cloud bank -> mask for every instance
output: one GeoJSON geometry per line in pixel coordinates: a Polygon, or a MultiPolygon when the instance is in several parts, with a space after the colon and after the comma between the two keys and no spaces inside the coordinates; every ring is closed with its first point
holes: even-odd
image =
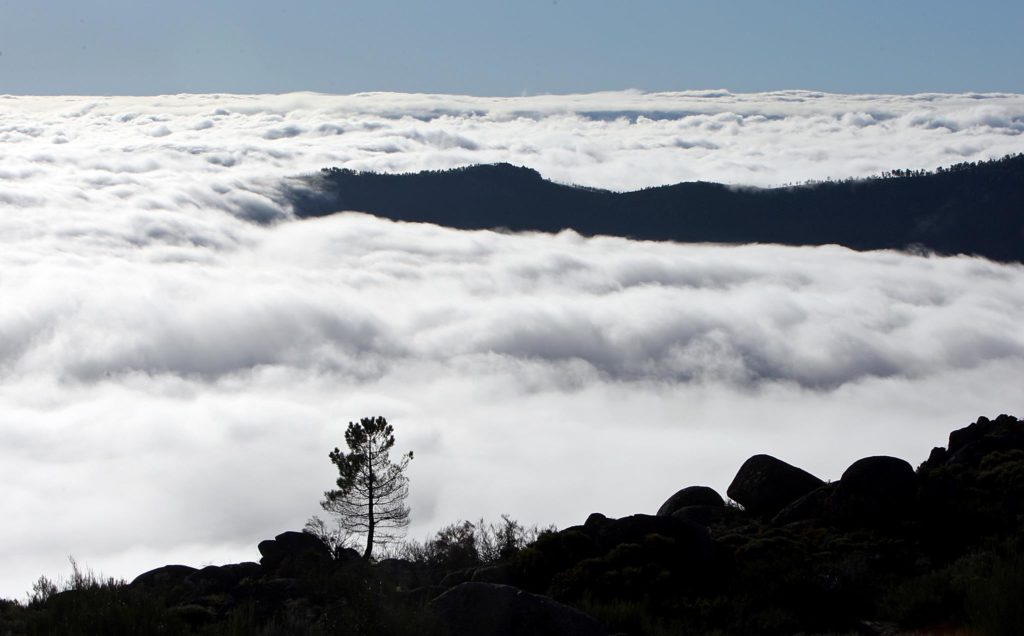
{"type": "Polygon", "coordinates": [[[414,537],[460,518],[509,514],[528,522],[575,524],[597,509],[613,516],[654,509],[678,487],[702,482],[723,490],[744,458],[768,451],[830,479],[863,454],[891,453],[919,463],[950,429],[984,414],[1024,411],[1019,386],[1024,373],[1024,268],[965,257],[941,258],[842,249],[660,244],[609,238],[464,232],[348,214],[296,223],[275,196],[281,177],[330,165],[402,171],[500,159],[523,163],[561,180],[626,188],[685,179],[785,181],[951,163],[949,148],[972,149],[961,160],[1019,152],[1024,102],[1020,96],[839,96],[802,93],[739,95],[713,92],[665,95],[617,94],[511,99],[395,95],[179,96],[155,98],[5,98],[0,113],[0,499],[0,596],[19,597],[39,574],[61,572],[67,553],[106,573],[128,577],[167,562],[203,563],[257,558],[256,542],[303,523],[333,480],[327,452],[340,443],[346,421],[382,413],[396,426],[399,447],[417,452],[411,470],[414,537]]]}
{"type": "Polygon", "coordinates": [[[870,175],[894,168],[926,168],[997,157],[1024,149],[1024,96],[1011,94],[837,95],[803,91],[750,94],[704,91],[650,94],[627,92],[510,98],[375,93],[341,96],[302,93],[274,96],[186,95],[140,98],[112,97],[0,97],[0,141],[6,149],[0,175],[6,182],[0,201],[28,206],[83,196],[82,186],[90,186],[88,196],[149,206],[219,205],[244,210],[265,205],[265,201],[218,196],[238,190],[239,182],[312,170],[330,165],[362,170],[414,171],[502,161],[531,166],[553,180],[617,189],[631,189],[691,179],[753,185],[775,185],[806,180],[870,175]],[[44,195],[34,185],[59,179],[59,188],[44,195]],[[183,188],[176,178],[188,174],[193,187],[183,188]]]}

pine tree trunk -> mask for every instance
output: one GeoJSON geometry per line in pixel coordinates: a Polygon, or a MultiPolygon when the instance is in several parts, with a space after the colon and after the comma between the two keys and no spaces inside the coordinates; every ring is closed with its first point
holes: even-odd
{"type": "Polygon", "coordinates": [[[372,553],[374,538],[375,523],[374,512],[374,498],[372,471],[371,473],[370,486],[368,498],[368,529],[366,546],[363,557],[367,562],[370,558],[372,553]]]}

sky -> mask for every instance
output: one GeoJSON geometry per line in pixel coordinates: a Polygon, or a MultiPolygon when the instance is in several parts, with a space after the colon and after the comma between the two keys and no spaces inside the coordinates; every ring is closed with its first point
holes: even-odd
{"type": "Polygon", "coordinates": [[[339,93],[386,91],[490,95],[557,94],[629,89],[656,91],[722,88],[737,92],[795,89],[848,93],[1024,92],[1024,76],[1018,69],[1024,54],[1024,4],[1014,0],[981,0],[967,4],[948,0],[885,2],[874,0],[717,2],[668,0],[524,0],[515,2],[488,0],[384,0],[377,2],[330,0],[269,1],[185,0],[171,3],[148,0],[48,0],[44,2],[0,0],[0,93],[149,95],[188,92],[278,93],[296,91],[339,93]]]}
{"type": "Polygon", "coordinates": [[[858,253],[839,247],[727,246],[640,242],[619,238],[461,231],[347,213],[306,221],[295,220],[285,194],[299,176],[329,165],[394,172],[503,160],[523,164],[561,181],[625,189],[692,179],[773,184],[984,159],[1024,150],[1024,97],[1017,95],[864,96],[792,91],[739,94],[722,91],[652,94],[629,91],[558,97],[487,98],[414,94],[0,98],[0,485],[0,597],[22,598],[39,575],[66,576],[68,554],[99,573],[126,578],[171,562],[197,566],[258,559],[257,542],[303,525],[335,478],[327,453],[342,442],[346,422],[381,414],[395,426],[398,452],[412,451],[410,537],[419,539],[458,519],[497,518],[504,512],[525,523],[573,525],[597,510],[611,516],[654,511],[677,489],[702,483],[723,492],[746,457],[764,451],[833,481],[858,457],[889,453],[917,465],[954,430],[984,415],[1024,413],[1023,267],[968,256],[940,257],[886,251],[858,253]]]}

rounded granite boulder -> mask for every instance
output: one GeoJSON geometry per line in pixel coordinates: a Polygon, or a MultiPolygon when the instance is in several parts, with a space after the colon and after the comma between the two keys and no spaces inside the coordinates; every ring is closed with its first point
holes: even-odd
{"type": "Polygon", "coordinates": [[[682,508],[692,506],[724,506],[725,502],[719,493],[710,487],[702,486],[692,486],[681,489],[664,502],[657,512],[657,516],[668,516],[682,508]]]}
{"type": "Polygon", "coordinates": [[[751,457],[742,465],[727,490],[728,496],[745,507],[747,511],[755,515],[772,516],[794,501],[823,485],[823,481],[807,472],[769,455],[760,454],[751,457]]]}

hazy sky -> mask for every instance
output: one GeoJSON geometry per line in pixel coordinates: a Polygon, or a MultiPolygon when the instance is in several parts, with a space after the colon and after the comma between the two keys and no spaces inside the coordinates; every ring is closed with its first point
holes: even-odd
{"type": "Polygon", "coordinates": [[[0,0],[0,94],[152,94],[186,92],[281,92],[301,90],[342,93],[376,90],[494,95],[581,92],[616,89],[667,90],[706,88],[752,91],[794,88],[844,92],[888,93],[991,91],[1024,92],[1024,75],[1018,66],[1024,57],[1024,4],[1016,0],[944,1],[782,1],[746,0],[730,2],[583,0],[441,0],[391,0],[354,2],[341,0],[249,1],[55,0],[0,0]]]}

